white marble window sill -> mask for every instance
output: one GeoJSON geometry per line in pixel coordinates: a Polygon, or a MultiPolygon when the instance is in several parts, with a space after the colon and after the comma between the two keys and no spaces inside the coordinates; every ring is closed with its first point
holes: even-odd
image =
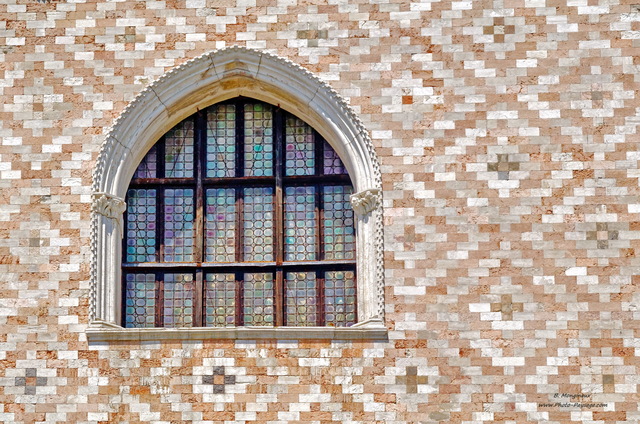
{"type": "Polygon", "coordinates": [[[218,339],[255,340],[266,339],[289,340],[303,339],[326,340],[388,340],[387,328],[378,320],[358,324],[351,327],[232,327],[210,328],[206,327],[192,328],[125,328],[103,322],[94,322],[87,328],[86,333],[89,341],[134,341],[195,340],[218,339]]]}

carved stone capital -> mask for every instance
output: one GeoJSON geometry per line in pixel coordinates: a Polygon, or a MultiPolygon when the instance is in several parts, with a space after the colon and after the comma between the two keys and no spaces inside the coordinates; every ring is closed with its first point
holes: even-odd
{"type": "Polygon", "coordinates": [[[94,193],[93,196],[92,211],[108,218],[120,221],[124,212],[126,209],[126,204],[124,200],[118,197],[105,193],[94,193]]]}
{"type": "Polygon", "coordinates": [[[377,189],[369,189],[350,195],[350,201],[354,211],[360,216],[364,216],[368,214],[379,207],[381,203],[382,199],[381,190],[377,189]]]}

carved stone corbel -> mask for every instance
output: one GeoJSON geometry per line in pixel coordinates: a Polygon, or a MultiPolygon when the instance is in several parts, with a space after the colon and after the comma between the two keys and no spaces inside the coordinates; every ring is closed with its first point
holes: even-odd
{"type": "Polygon", "coordinates": [[[356,214],[360,216],[365,216],[380,206],[382,200],[381,189],[369,189],[350,195],[350,200],[352,207],[356,214]]]}
{"type": "Polygon", "coordinates": [[[122,220],[123,214],[126,209],[126,204],[124,200],[116,196],[106,193],[99,193],[93,193],[92,211],[108,218],[116,220],[120,224],[122,224],[122,220]]]}

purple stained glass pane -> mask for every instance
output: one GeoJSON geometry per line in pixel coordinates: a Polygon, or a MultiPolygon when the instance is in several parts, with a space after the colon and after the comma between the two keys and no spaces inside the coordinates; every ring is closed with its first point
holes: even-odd
{"type": "Polygon", "coordinates": [[[243,292],[243,315],[244,325],[249,326],[270,326],[274,325],[274,287],[273,274],[269,273],[244,273],[243,292]]]}
{"type": "Polygon", "coordinates": [[[175,127],[166,134],[165,139],[165,177],[170,178],[192,178],[194,175],[194,124],[192,119],[188,119],[175,127]]]}
{"type": "Polygon", "coordinates": [[[317,321],[318,306],[317,297],[317,284],[315,272],[287,272],[285,280],[286,306],[286,326],[317,326],[317,321]]]}
{"type": "Polygon", "coordinates": [[[323,209],[322,213],[323,227],[323,236],[325,256],[326,260],[355,259],[355,246],[356,242],[355,238],[354,215],[349,200],[352,190],[351,186],[326,186],[323,190],[323,209]]]}
{"type": "Polygon", "coordinates": [[[131,189],[128,191],[127,206],[126,252],[125,252],[126,262],[132,263],[139,262],[153,262],[157,260],[156,239],[156,189],[131,189]]]}
{"type": "Polygon", "coordinates": [[[165,262],[190,262],[194,260],[194,193],[193,189],[165,189],[164,194],[164,211],[165,215],[164,230],[164,258],[165,262]]]}
{"type": "Polygon", "coordinates": [[[303,121],[293,116],[288,116],[286,120],[285,167],[286,176],[314,175],[315,171],[315,146],[313,132],[310,126],[303,121]]]}
{"type": "Polygon", "coordinates": [[[274,156],[273,147],[273,130],[272,107],[264,103],[244,104],[244,172],[245,176],[273,176],[273,171],[274,156]]]}
{"type": "Polygon", "coordinates": [[[164,302],[163,313],[164,327],[191,327],[193,323],[194,291],[194,283],[192,274],[165,274],[164,279],[164,302]]]}
{"type": "Polygon", "coordinates": [[[153,146],[143,159],[136,170],[133,178],[157,178],[157,150],[156,146],[153,146]]]}
{"type": "Polygon", "coordinates": [[[207,274],[205,278],[205,325],[209,327],[235,326],[236,294],[236,287],[235,274],[207,274]]]}
{"type": "Polygon", "coordinates": [[[285,238],[285,253],[284,251],[285,260],[290,261],[315,260],[317,256],[317,232],[315,194],[315,187],[287,187],[285,190],[285,220],[284,224],[285,238]]]}
{"type": "Polygon", "coordinates": [[[218,189],[207,189],[206,194],[205,241],[205,262],[231,262],[235,261],[236,241],[236,198],[235,189],[227,188],[222,188],[218,189]]]}
{"type": "Polygon", "coordinates": [[[347,172],[341,160],[337,154],[328,142],[324,141],[323,146],[323,169],[325,175],[346,174],[347,172]]]}
{"type": "Polygon", "coordinates": [[[357,318],[356,313],[356,288],[355,273],[352,271],[333,271],[325,273],[324,292],[324,306],[325,322],[326,326],[345,327],[355,324],[357,318]]]}
{"type": "Polygon", "coordinates": [[[234,177],[236,164],[236,116],[235,105],[217,105],[208,110],[207,127],[206,166],[206,177],[211,178],[234,177]]]}
{"type": "Polygon", "coordinates": [[[155,293],[156,283],[154,274],[125,274],[125,327],[130,328],[143,328],[154,327],[155,323],[155,293]]]}
{"type": "Polygon", "coordinates": [[[274,260],[273,210],[273,188],[267,187],[265,188],[248,188],[244,189],[243,232],[243,245],[244,261],[254,261],[261,262],[274,260]]]}

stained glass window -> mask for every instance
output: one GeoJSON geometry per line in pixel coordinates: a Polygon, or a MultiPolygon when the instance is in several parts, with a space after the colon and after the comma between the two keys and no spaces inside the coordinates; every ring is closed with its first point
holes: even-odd
{"type": "Polygon", "coordinates": [[[205,213],[205,262],[234,262],[235,258],[236,244],[237,237],[236,230],[237,211],[236,202],[236,190],[232,188],[214,188],[206,190],[205,213]]]}
{"type": "Polygon", "coordinates": [[[125,291],[125,327],[154,327],[155,319],[155,286],[156,288],[155,274],[137,274],[131,273],[126,275],[124,291],[125,291]]]}
{"type": "Polygon", "coordinates": [[[316,210],[316,204],[315,187],[303,186],[301,187],[287,187],[285,190],[285,219],[284,223],[285,231],[285,260],[316,260],[317,233],[316,222],[317,217],[316,210]]]}
{"type": "Polygon", "coordinates": [[[356,323],[356,240],[354,214],[349,202],[353,189],[346,168],[330,144],[302,120],[272,105],[245,98],[239,98],[212,106],[189,117],[165,134],[146,155],[133,175],[128,191],[123,246],[123,326],[128,327],[330,326],[345,327],[356,323]]]}
{"type": "Polygon", "coordinates": [[[205,279],[205,297],[206,301],[205,310],[206,317],[205,326],[217,327],[234,326],[236,319],[236,281],[235,274],[230,273],[222,274],[208,273],[205,279]]]}
{"type": "Polygon", "coordinates": [[[286,307],[285,311],[286,315],[286,324],[292,326],[313,326],[317,325],[317,305],[318,301],[317,290],[317,277],[315,272],[287,272],[285,277],[286,307]]]}
{"type": "Polygon", "coordinates": [[[215,177],[234,177],[236,163],[235,159],[236,153],[236,131],[235,124],[236,120],[235,109],[235,105],[231,104],[213,106],[208,110],[207,125],[206,166],[206,177],[210,178],[215,177]]]}

